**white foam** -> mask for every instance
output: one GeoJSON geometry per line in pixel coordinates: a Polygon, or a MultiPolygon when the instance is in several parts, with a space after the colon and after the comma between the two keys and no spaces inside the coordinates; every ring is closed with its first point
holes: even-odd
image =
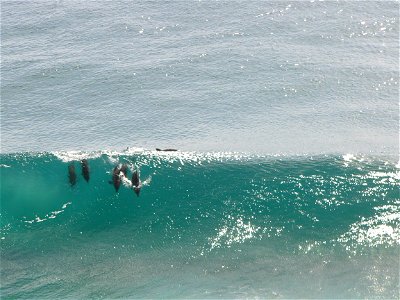
{"type": "Polygon", "coordinates": [[[147,150],[143,148],[135,147],[129,147],[124,150],[120,151],[106,150],[85,152],[87,151],[60,151],[50,152],[56,157],[64,162],[77,161],[77,160],[98,158],[106,154],[111,163],[118,163],[119,156],[123,155],[127,156],[132,155],[141,155],[149,157],[159,157],[171,162],[179,161],[182,165],[186,162],[195,162],[199,163],[202,161],[211,161],[216,160],[220,161],[225,160],[240,160],[247,158],[259,157],[260,156],[236,152],[206,152],[204,153],[184,151],[167,151],[147,150]]]}
{"type": "Polygon", "coordinates": [[[36,216],[34,219],[30,220],[24,220],[25,223],[29,223],[30,224],[34,223],[38,223],[51,219],[55,219],[57,215],[63,212],[68,206],[68,205],[72,204],[72,202],[68,202],[64,204],[63,204],[61,210],[54,211],[49,213],[44,216],[46,217],[40,218],[40,217],[36,215],[36,216]]]}
{"type": "Polygon", "coordinates": [[[377,215],[369,218],[363,218],[359,221],[354,223],[350,226],[349,231],[339,237],[338,241],[343,243],[348,244],[348,249],[357,249],[357,245],[375,246],[380,245],[400,245],[400,208],[397,201],[394,205],[388,205],[376,207],[377,215]]]}
{"type": "Polygon", "coordinates": [[[392,178],[396,180],[400,180],[400,172],[383,172],[371,171],[373,172],[369,172],[368,175],[369,177],[378,178],[392,178]]]}
{"type": "Polygon", "coordinates": [[[122,182],[124,186],[130,188],[132,185],[132,183],[121,171],[119,175],[122,182]]]}
{"type": "Polygon", "coordinates": [[[375,239],[379,238],[384,235],[392,236],[394,232],[394,231],[393,227],[386,225],[382,224],[380,225],[379,225],[374,228],[369,228],[366,234],[368,235],[370,239],[375,239]]]}
{"type": "Polygon", "coordinates": [[[152,180],[152,176],[150,175],[147,179],[142,182],[143,187],[144,186],[146,186],[150,185],[150,184],[152,180]]]}
{"type": "Polygon", "coordinates": [[[100,157],[103,153],[103,151],[86,152],[82,151],[56,151],[54,152],[50,152],[56,157],[64,162],[77,161],[79,161],[83,159],[91,159],[100,157]]]}
{"type": "Polygon", "coordinates": [[[62,209],[65,209],[68,205],[72,204],[72,202],[69,202],[65,203],[62,207],[62,209]]]}
{"type": "Polygon", "coordinates": [[[355,156],[352,154],[348,153],[348,154],[343,155],[343,160],[347,162],[351,162],[350,161],[355,159],[355,156]]]}

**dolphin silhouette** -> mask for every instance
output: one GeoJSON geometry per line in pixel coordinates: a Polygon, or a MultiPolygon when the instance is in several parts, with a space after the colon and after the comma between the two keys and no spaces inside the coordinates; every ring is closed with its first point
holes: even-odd
{"type": "Polygon", "coordinates": [[[89,182],[89,178],[90,178],[89,172],[90,172],[88,163],[87,159],[83,159],[82,161],[81,159],[82,174],[84,178],[87,182],[89,182]]]}
{"type": "Polygon", "coordinates": [[[176,149],[164,149],[156,148],[156,151],[169,151],[167,152],[172,151],[179,151],[176,149]]]}
{"type": "Polygon", "coordinates": [[[68,172],[69,182],[71,186],[74,186],[76,183],[77,176],[76,175],[74,163],[71,163],[68,167],[68,172]]]}
{"type": "Polygon", "coordinates": [[[117,166],[115,166],[114,170],[113,168],[112,181],[109,182],[113,184],[116,191],[117,192],[118,192],[121,182],[120,173],[121,171],[119,167],[117,166]]]}
{"type": "Polygon", "coordinates": [[[135,170],[133,173],[131,183],[132,181],[132,185],[133,189],[137,196],[139,196],[142,185],[141,180],[140,182],[140,177],[139,172],[135,170]]]}

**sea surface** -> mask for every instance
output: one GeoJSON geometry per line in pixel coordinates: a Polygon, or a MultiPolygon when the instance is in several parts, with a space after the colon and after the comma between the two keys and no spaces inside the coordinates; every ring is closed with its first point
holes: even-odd
{"type": "Polygon", "coordinates": [[[383,1],[74,1],[1,1],[1,25],[0,290],[1,298],[295,298],[399,298],[400,265],[399,58],[399,1],[383,1]],[[139,171],[142,185],[139,196],[133,191],[131,178],[134,171],[139,171]],[[88,181],[82,175],[82,160],[86,161],[90,169],[88,181]],[[114,167],[128,166],[127,176],[120,173],[113,177],[114,167]],[[155,147],[179,149],[171,152],[156,151],[155,147]],[[117,177],[121,182],[117,192],[113,182],[117,177]],[[76,179],[68,172],[74,168],[76,179]]]}

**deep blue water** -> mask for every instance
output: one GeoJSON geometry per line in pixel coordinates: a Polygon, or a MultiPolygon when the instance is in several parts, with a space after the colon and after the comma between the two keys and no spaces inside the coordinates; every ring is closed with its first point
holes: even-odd
{"type": "Polygon", "coordinates": [[[399,298],[400,217],[399,125],[399,3],[395,2],[169,1],[90,1],[1,1],[1,55],[0,254],[0,294],[2,298],[388,298],[399,298]],[[114,167],[126,164],[129,169],[117,193],[111,182],[114,167]],[[130,180],[134,170],[139,170],[143,186],[138,198],[132,189],[130,180]],[[88,183],[81,174],[81,159],[87,159],[90,171],[88,183]],[[76,184],[70,185],[68,174],[72,164],[76,171],[76,184]],[[155,148],[178,148],[179,152],[157,152],[155,148]]]}

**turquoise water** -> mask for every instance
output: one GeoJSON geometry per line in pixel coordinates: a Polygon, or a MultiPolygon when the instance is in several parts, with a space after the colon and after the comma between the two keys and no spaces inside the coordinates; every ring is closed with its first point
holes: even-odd
{"type": "Polygon", "coordinates": [[[399,86],[399,2],[366,2],[169,1],[165,2],[95,1],[1,1],[1,143],[0,166],[1,183],[0,232],[1,267],[0,296],[4,298],[399,298],[400,222],[398,112],[399,86]],[[125,163],[129,170],[118,191],[110,184],[114,167],[125,163]],[[139,197],[133,192],[129,181],[135,168],[139,170],[143,186],[139,197]],[[81,159],[87,159],[91,171],[88,183],[81,175],[81,159]],[[69,183],[68,167],[75,165],[77,180],[74,186],[69,183]],[[180,149],[176,152],[156,152],[155,147],[180,149]]]}
{"type": "Polygon", "coordinates": [[[266,297],[291,298],[296,297],[394,298],[398,296],[400,223],[399,171],[393,160],[351,155],[310,157],[250,156],[234,153],[196,153],[186,152],[164,153],[131,149],[124,152],[68,152],[2,155],[1,222],[2,281],[1,292],[4,297],[71,297],[75,298],[120,297],[165,297],[206,298],[266,297]],[[140,168],[143,185],[140,197],[136,196],[129,184],[121,186],[117,194],[110,182],[114,166],[123,163],[129,166],[128,178],[134,169],[140,168]],[[81,176],[79,162],[84,157],[88,158],[91,173],[89,183],[81,176]],[[77,171],[77,183],[71,187],[68,181],[68,166],[73,161],[77,171]]]}

